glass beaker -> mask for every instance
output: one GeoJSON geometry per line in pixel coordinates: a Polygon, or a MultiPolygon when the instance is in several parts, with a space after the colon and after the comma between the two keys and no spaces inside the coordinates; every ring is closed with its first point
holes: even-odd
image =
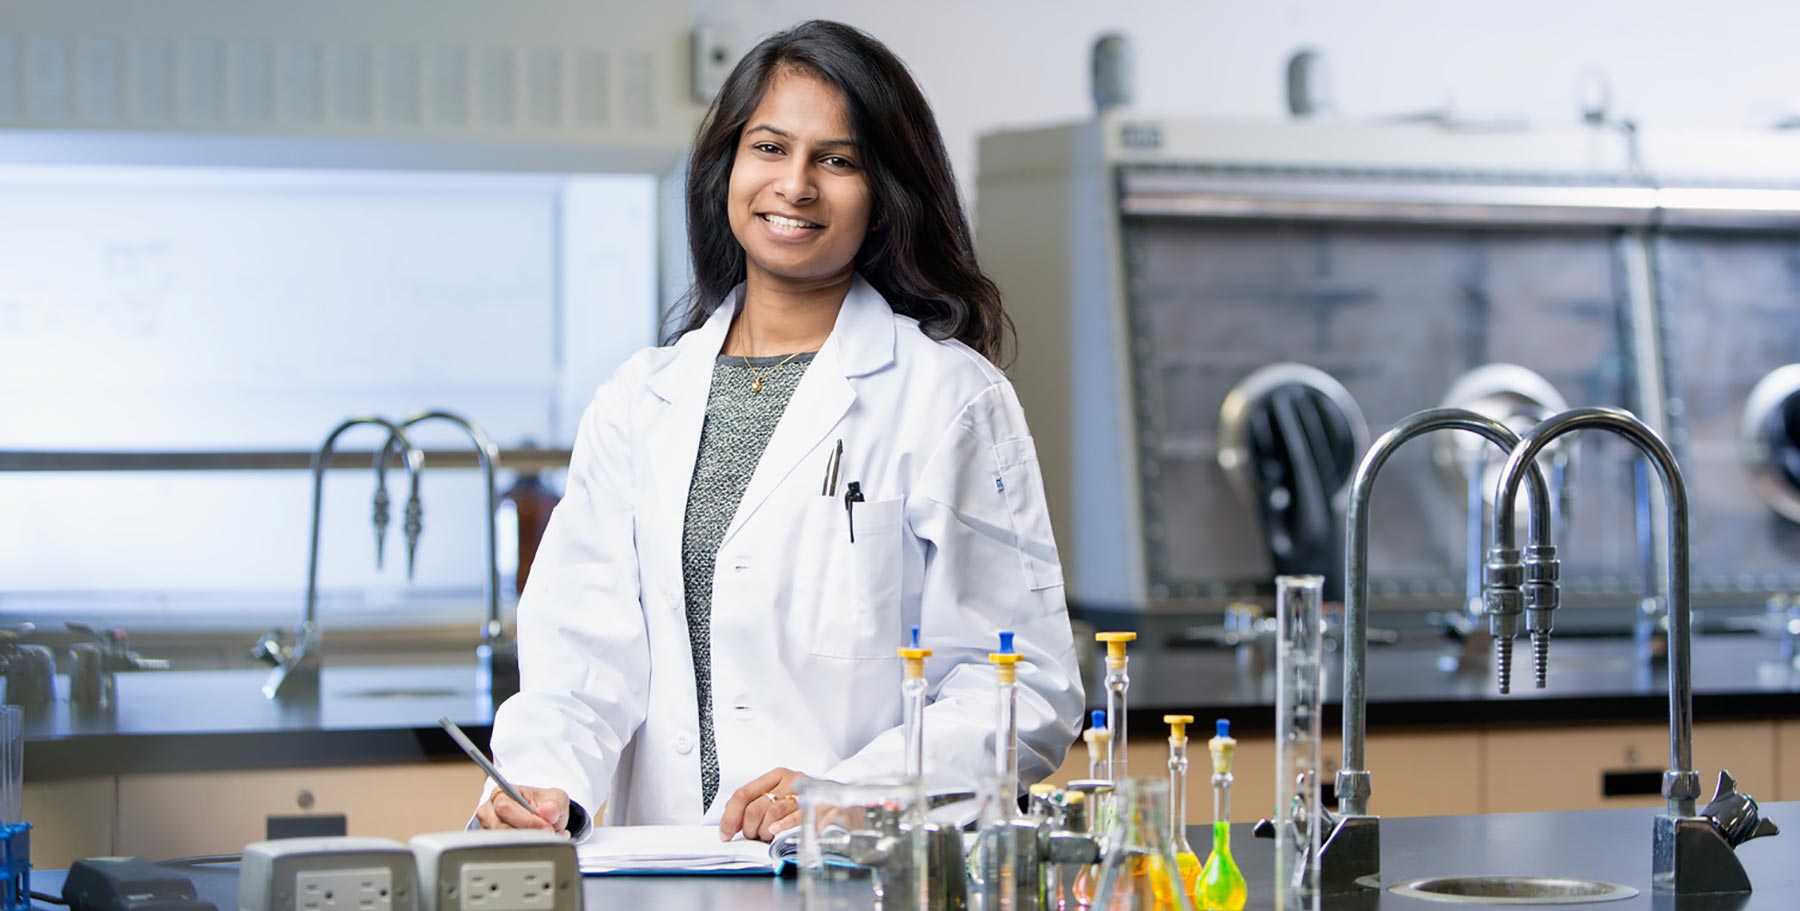
{"type": "Polygon", "coordinates": [[[797,866],[803,907],[811,911],[845,911],[870,908],[871,899],[885,911],[927,911],[925,866],[924,792],[918,779],[894,778],[858,783],[843,783],[817,779],[802,781],[795,787],[801,813],[797,866]]]}
{"type": "Polygon", "coordinates": [[[23,822],[22,793],[23,767],[23,713],[21,707],[14,705],[0,706],[0,825],[10,825],[23,822]]]}
{"type": "Polygon", "coordinates": [[[1168,838],[1167,819],[1168,781],[1161,779],[1131,778],[1115,783],[1115,807],[1117,815],[1113,837],[1107,839],[1105,857],[1090,905],[1096,911],[1193,911],[1193,906],[1178,878],[1178,863],[1168,838]]]}
{"type": "Polygon", "coordinates": [[[1320,722],[1324,685],[1322,653],[1322,575],[1277,577],[1276,800],[1273,817],[1277,838],[1275,861],[1275,908],[1280,911],[1321,908],[1317,879],[1322,819],[1320,768],[1321,737],[1320,722]]]}

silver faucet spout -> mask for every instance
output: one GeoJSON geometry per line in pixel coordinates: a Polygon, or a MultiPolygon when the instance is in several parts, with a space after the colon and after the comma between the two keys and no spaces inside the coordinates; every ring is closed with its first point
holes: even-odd
{"type": "MultiPolygon", "coordinates": [[[[401,426],[381,417],[364,415],[349,418],[333,428],[311,459],[313,490],[306,593],[301,624],[295,629],[292,647],[282,647],[266,638],[258,644],[258,653],[274,661],[276,666],[262,689],[268,699],[317,696],[320,661],[317,592],[319,545],[321,536],[322,496],[325,470],[338,439],[349,429],[363,425],[377,425],[388,429],[390,444],[398,443],[404,450],[412,501],[417,503],[420,472],[423,466],[423,454],[409,442],[401,426]]],[[[378,456],[374,467],[379,491],[385,491],[385,460],[378,456]]]]}
{"type": "Polygon", "coordinates": [[[497,558],[497,540],[496,519],[498,500],[495,471],[500,451],[481,428],[462,416],[446,410],[430,410],[411,415],[401,425],[409,429],[418,424],[430,421],[443,421],[461,428],[473,445],[485,482],[486,573],[483,581],[487,606],[486,618],[480,630],[480,644],[477,650],[481,688],[487,690],[498,702],[518,690],[517,651],[505,634],[501,619],[497,558]]]}
{"type": "Polygon", "coordinates": [[[1671,450],[1653,430],[1627,411],[1611,408],[1593,407],[1569,410],[1545,420],[1525,434],[1505,463],[1497,488],[1493,528],[1495,550],[1511,549],[1515,543],[1513,500],[1525,471],[1554,439],[1574,431],[1596,429],[1612,432],[1629,440],[1657,470],[1663,486],[1667,508],[1667,545],[1669,552],[1665,565],[1669,624],[1670,769],[1664,774],[1662,790],[1671,816],[1692,817],[1700,790],[1699,777],[1692,764],[1692,708],[1690,635],[1688,498],[1683,474],[1671,450]]]}
{"type": "MultiPolygon", "coordinates": [[[[1460,430],[1474,433],[1511,452],[1520,438],[1498,420],[1465,409],[1443,408],[1418,412],[1401,420],[1375,441],[1359,464],[1353,479],[1347,512],[1342,757],[1337,783],[1341,816],[1366,816],[1371,787],[1364,755],[1366,728],[1366,678],[1369,584],[1368,570],[1369,508],[1376,477],[1389,458],[1404,442],[1436,430],[1460,430]]],[[[1534,548],[1543,548],[1542,555],[1552,559],[1550,491],[1542,474],[1533,466],[1529,470],[1531,503],[1528,532],[1534,548]]]]}

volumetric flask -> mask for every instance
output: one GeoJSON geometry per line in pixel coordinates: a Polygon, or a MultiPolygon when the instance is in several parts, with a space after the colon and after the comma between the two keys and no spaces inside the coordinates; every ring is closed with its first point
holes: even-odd
{"type": "Polygon", "coordinates": [[[1113,835],[1106,840],[1106,854],[1091,904],[1092,911],[1193,911],[1193,907],[1179,879],[1178,863],[1167,833],[1168,782],[1162,779],[1130,778],[1116,784],[1115,805],[1118,815],[1113,835]]]}
{"type": "Polygon", "coordinates": [[[1277,832],[1275,864],[1275,906],[1278,911],[1319,910],[1318,857],[1322,821],[1321,790],[1321,715],[1324,682],[1322,658],[1322,576],[1309,575],[1277,577],[1276,800],[1273,817],[1277,832]]]}
{"type": "Polygon", "coordinates": [[[875,907],[888,911],[925,911],[925,833],[923,825],[924,794],[917,779],[896,778],[849,784],[822,780],[805,780],[795,787],[801,810],[801,827],[797,859],[803,908],[813,911],[845,911],[875,907]]]}

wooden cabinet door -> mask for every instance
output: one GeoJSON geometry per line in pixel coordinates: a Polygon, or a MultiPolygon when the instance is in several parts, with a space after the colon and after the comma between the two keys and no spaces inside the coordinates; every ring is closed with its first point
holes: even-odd
{"type": "Polygon", "coordinates": [[[403,842],[418,833],[464,829],[483,785],[483,772],[471,764],[460,761],[408,765],[190,773],[157,773],[119,776],[117,853],[155,859],[241,851],[245,844],[265,839],[268,815],[345,814],[348,834],[394,838],[403,842]]]}
{"type": "Polygon", "coordinates": [[[32,824],[30,852],[33,866],[42,869],[67,868],[73,860],[98,856],[111,856],[117,853],[113,845],[116,779],[110,775],[71,779],[35,782],[28,780],[23,783],[23,818],[32,824]]]}
{"type": "MultiPolygon", "coordinates": [[[[1660,793],[1661,776],[1670,763],[1667,725],[1625,725],[1597,727],[1522,729],[1486,733],[1485,811],[1490,812],[1544,811],[1665,805],[1660,793]]],[[[1694,761],[1702,779],[1702,804],[1710,797],[1720,770],[1728,768],[1750,794],[1771,793],[1777,788],[1775,728],[1773,721],[1708,723],[1695,726],[1694,761]]]]}

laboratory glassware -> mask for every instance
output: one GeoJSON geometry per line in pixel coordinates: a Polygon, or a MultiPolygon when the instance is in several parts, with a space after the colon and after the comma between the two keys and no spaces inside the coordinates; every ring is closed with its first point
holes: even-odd
{"type": "Polygon", "coordinates": [[[1013,820],[1016,815],[1016,788],[1009,789],[999,775],[984,775],[979,785],[980,811],[974,846],[969,855],[968,865],[969,887],[968,894],[970,911],[1012,911],[1016,908],[1019,886],[1017,882],[1018,836],[1013,820]]]}
{"type": "Polygon", "coordinates": [[[1014,633],[1002,630],[999,634],[999,650],[988,655],[996,673],[997,701],[994,749],[995,763],[992,778],[983,781],[983,808],[976,845],[971,857],[971,905],[982,911],[1008,911],[1015,907],[1019,885],[1016,880],[1018,837],[1013,821],[1017,814],[1018,776],[1017,665],[1022,657],[1014,648],[1014,633]]]}
{"type": "Polygon", "coordinates": [[[1247,885],[1231,854],[1230,841],[1231,791],[1234,778],[1231,770],[1237,742],[1229,735],[1229,720],[1219,718],[1216,723],[1216,736],[1207,742],[1214,770],[1212,778],[1214,802],[1213,848],[1201,872],[1199,892],[1196,903],[1202,911],[1241,911],[1247,901],[1247,885]]]}
{"type": "Polygon", "coordinates": [[[926,911],[926,845],[924,828],[911,822],[920,816],[926,799],[918,779],[879,779],[863,782],[843,783],[811,778],[795,785],[801,818],[797,861],[802,907],[810,911],[845,911],[870,908],[871,899],[885,911],[926,911]]]}
{"type": "Polygon", "coordinates": [[[1197,901],[1196,890],[1201,872],[1201,864],[1186,835],[1186,786],[1189,761],[1187,754],[1187,726],[1193,722],[1192,715],[1164,715],[1164,722],[1170,725],[1169,790],[1168,839],[1176,861],[1174,881],[1190,900],[1197,901]]]}
{"type": "Polygon", "coordinates": [[[9,826],[22,822],[23,741],[23,709],[16,705],[0,706],[0,826],[9,826]]]}
{"type": "Polygon", "coordinates": [[[1323,695],[1321,575],[1279,576],[1277,580],[1276,808],[1275,905],[1277,911],[1319,910],[1318,859],[1322,813],[1319,772],[1321,744],[1320,718],[1323,695]]]}
{"type": "Polygon", "coordinates": [[[1136,639],[1136,632],[1115,631],[1095,633],[1095,639],[1107,645],[1105,685],[1107,692],[1106,717],[1110,726],[1111,739],[1107,749],[1107,774],[1102,777],[1117,781],[1127,777],[1127,759],[1125,749],[1127,742],[1127,696],[1129,685],[1127,666],[1127,644],[1136,639]]]}
{"type": "Polygon", "coordinates": [[[1089,780],[1100,781],[1111,781],[1107,767],[1107,758],[1111,751],[1111,740],[1112,736],[1107,724],[1107,717],[1105,711],[1096,709],[1091,712],[1089,728],[1082,735],[1087,746],[1089,757],[1089,780]]]}
{"type": "Polygon", "coordinates": [[[1176,878],[1177,862],[1167,835],[1166,811],[1168,796],[1168,781],[1157,779],[1130,778],[1116,783],[1118,816],[1117,831],[1107,840],[1106,853],[1091,901],[1093,911],[1193,911],[1193,906],[1176,878]]]}
{"type": "Polygon", "coordinates": [[[905,748],[905,774],[908,778],[921,779],[923,775],[923,715],[928,684],[925,678],[925,659],[931,656],[932,650],[919,647],[919,627],[915,626],[910,629],[911,646],[899,648],[896,653],[903,659],[902,693],[904,716],[905,748]]]}

